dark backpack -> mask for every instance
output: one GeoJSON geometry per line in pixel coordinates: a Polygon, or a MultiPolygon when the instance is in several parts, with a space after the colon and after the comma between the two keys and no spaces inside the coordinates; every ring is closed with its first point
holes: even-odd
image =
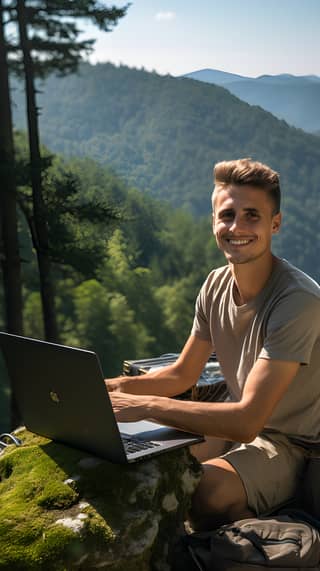
{"type": "Polygon", "coordinates": [[[300,571],[315,570],[320,571],[320,536],[318,530],[312,525],[318,523],[303,512],[297,511],[289,515],[283,514],[274,516],[239,520],[231,524],[225,525],[213,531],[193,533],[182,538],[175,551],[171,571],[236,571],[240,570],[253,571],[271,570],[276,571],[300,571]]]}

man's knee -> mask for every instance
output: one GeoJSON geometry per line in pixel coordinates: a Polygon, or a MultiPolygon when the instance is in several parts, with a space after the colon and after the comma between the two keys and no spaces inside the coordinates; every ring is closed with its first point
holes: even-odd
{"type": "Polygon", "coordinates": [[[191,518],[196,528],[206,527],[207,523],[210,522],[212,527],[238,519],[251,516],[252,512],[248,508],[246,491],[239,476],[233,467],[224,459],[217,458],[203,464],[204,473],[197,489],[193,497],[191,518]]]}
{"type": "Polygon", "coordinates": [[[192,445],[190,449],[192,454],[197,458],[199,462],[205,462],[212,459],[220,456],[229,450],[232,445],[232,443],[223,439],[219,438],[205,436],[205,441],[199,444],[192,445]]]}

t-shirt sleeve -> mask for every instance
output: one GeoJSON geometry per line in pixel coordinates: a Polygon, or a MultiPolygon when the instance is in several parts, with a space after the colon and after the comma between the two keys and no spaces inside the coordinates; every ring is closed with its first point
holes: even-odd
{"type": "Polygon", "coordinates": [[[195,313],[191,334],[201,339],[205,340],[212,341],[211,336],[209,319],[208,310],[207,287],[207,279],[201,289],[196,300],[195,309],[195,313]]]}
{"type": "Polygon", "coordinates": [[[312,351],[316,342],[320,336],[320,300],[317,296],[304,292],[300,292],[296,291],[289,294],[278,302],[271,313],[267,325],[267,329],[264,344],[259,356],[261,358],[273,359],[298,362],[302,364],[309,364],[312,351]]]}

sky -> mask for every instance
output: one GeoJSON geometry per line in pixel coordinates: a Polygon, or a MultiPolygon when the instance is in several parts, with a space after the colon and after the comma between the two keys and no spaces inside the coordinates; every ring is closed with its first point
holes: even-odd
{"type": "MultiPolygon", "coordinates": [[[[96,38],[94,52],[89,58],[94,63],[107,61],[149,71],[176,76],[200,69],[210,68],[252,77],[267,74],[289,73],[296,75],[320,75],[320,0],[133,0],[126,16],[118,21],[118,25],[109,33],[100,32],[88,25],[82,37],[96,38]]],[[[108,6],[113,4],[121,8],[126,2],[106,0],[108,6]]]]}

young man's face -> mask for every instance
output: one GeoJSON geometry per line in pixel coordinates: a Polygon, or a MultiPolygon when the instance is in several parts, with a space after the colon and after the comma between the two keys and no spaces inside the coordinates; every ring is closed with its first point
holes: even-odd
{"type": "Polygon", "coordinates": [[[272,235],[279,231],[281,220],[281,214],[273,214],[274,206],[267,192],[249,185],[232,185],[225,187],[216,186],[214,194],[213,231],[219,248],[223,251],[228,261],[233,264],[244,264],[270,255],[272,235]]]}

